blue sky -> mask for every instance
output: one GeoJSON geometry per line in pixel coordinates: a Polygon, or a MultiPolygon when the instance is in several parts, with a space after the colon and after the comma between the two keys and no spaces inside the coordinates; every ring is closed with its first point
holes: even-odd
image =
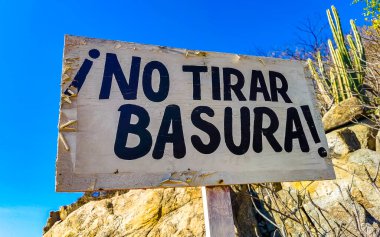
{"type": "Polygon", "coordinates": [[[54,192],[57,130],[60,91],[59,87],[62,64],[63,38],[67,34],[192,49],[255,55],[258,51],[268,52],[294,45],[296,40],[297,28],[308,17],[312,20],[320,17],[326,23],[325,10],[334,4],[339,11],[344,30],[349,31],[349,19],[357,19],[357,25],[364,25],[361,6],[352,6],[350,0],[340,1],[220,1],[126,1],[80,1],[76,0],[26,1],[12,1],[0,0],[0,59],[1,79],[0,122],[1,126],[0,145],[1,164],[0,169],[0,236],[40,236],[50,210],[57,210],[59,206],[73,203],[82,193],[58,193],[54,192]]]}

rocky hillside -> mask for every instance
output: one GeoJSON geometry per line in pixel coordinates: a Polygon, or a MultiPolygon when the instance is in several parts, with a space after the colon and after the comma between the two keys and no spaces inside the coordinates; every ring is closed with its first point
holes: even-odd
{"type": "MultiPolygon", "coordinates": [[[[376,236],[380,231],[380,180],[378,176],[380,160],[380,145],[374,123],[363,118],[364,110],[354,98],[336,105],[323,118],[331,154],[331,158],[337,176],[337,180],[306,182],[280,183],[232,186],[232,199],[236,231],[236,236],[271,236],[275,233],[290,236],[304,235],[309,236],[376,236]]],[[[170,188],[166,189],[134,190],[120,192],[102,193],[98,198],[87,194],[76,203],[62,208],[56,212],[52,212],[44,230],[44,237],[91,236],[205,236],[205,232],[201,192],[199,188],[170,188]]]]}
{"type": "MultiPolygon", "coordinates": [[[[169,188],[165,189],[132,190],[123,194],[114,193],[113,197],[108,197],[98,200],[92,200],[68,214],[66,210],[73,207],[62,208],[57,212],[52,212],[45,228],[45,237],[60,236],[60,237],[77,236],[170,236],[205,236],[205,230],[202,201],[200,188],[169,188]]],[[[233,206],[236,211],[235,215],[236,225],[241,236],[254,236],[254,231],[256,226],[253,209],[251,207],[250,199],[245,189],[239,189],[239,187],[234,187],[232,192],[233,206]]]]}

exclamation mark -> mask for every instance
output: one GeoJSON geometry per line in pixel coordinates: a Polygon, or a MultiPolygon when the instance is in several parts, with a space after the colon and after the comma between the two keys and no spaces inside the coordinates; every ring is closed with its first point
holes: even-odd
{"type": "MultiPolygon", "coordinates": [[[[305,105],[300,107],[302,111],[308,126],[314,141],[316,144],[321,142],[321,141],[316,128],[315,125],[309,106],[305,105]]],[[[318,150],[318,154],[322,157],[326,157],[327,156],[327,152],[325,148],[324,147],[320,147],[318,150]]]]}
{"type": "MultiPolygon", "coordinates": [[[[91,68],[93,63],[91,60],[85,59],[85,60],[75,76],[73,80],[69,86],[65,91],[64,94],[69,95],[67,96],[72,96],[72,92],[71,92],[70,88],[76,88],[77,90],[76,94],[78,94],[91,68]]],[[[95,49],[91,49],[89,52],[89,56],[94,59],[97,59],[100,55],[100,54],[99,50],[95,49]]]]}

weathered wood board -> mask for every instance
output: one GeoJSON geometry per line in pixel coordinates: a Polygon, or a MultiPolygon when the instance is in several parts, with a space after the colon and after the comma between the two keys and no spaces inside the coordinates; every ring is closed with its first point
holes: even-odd
{"type": "Polygon", "coordinates": [[[204,186],[262,182],[331,179],[335,177],[328,157],[328,147],[317,108],[312,84],[301,62],[268,58],[188,50],[72,36],[66,36],[63,63],[56,182],[56,191],[76,191],[179,186],[204,186]]]}
{"type": "Polygon", "coordinates": [[[204,211],[205,225],[206,237],[227,236],[235,236],[235,232],[231,199],[230,192],[230,186],[215,186],[211,187],[202,187],[202,198],[204,211]]]}

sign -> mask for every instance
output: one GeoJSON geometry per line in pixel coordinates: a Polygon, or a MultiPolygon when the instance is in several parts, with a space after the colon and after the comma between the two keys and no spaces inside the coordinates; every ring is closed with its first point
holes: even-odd
{"type": "Polygon", "coordinates": [[[307,79],[303,64],[298,61],[189,50],[71,36],[66,36],[65,41],[59,128],[56,191],[76,191],[181,186],[202,186],[282,181],[334,179],[334,172],[328,160],[328,147],[317,108],[311,79],[307,79]]]}

